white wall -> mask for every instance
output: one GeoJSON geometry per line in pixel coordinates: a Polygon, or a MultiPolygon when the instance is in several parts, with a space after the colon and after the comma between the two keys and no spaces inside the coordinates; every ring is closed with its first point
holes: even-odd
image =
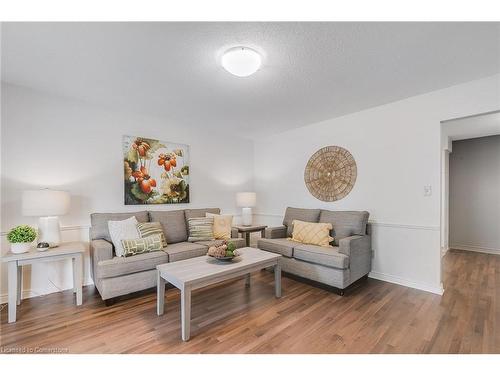
{"type": "Polygon", "coordinates": [[[453,141],[453,151],[450,156],[450,191],[449,195],[450,219],[450,247],[490,252],[500,254],[500,135],[457,141],[453,141]]]}
{"type": "MultiPolygon", "coordinates": [[[[194,131],[168,120],[110,111],[73,100],[57,97],[10,85],[2,85],[2,185],[1,228],[2,232],[19,223],[35,223],[35,218],[20,217],[20,198],[22,189],[44,186],[69,190],[73,194],[71,214],[61,217],[63,240],[87,239],[90,212],[137,210],[144,207],[124,207],[123,202],[121,140],[123,134],[138,135],[191,144],[191,168],[192,204],[168,207],[172,209],[185,207],[218,206],[226,212],[236,212],[234,192],[256,188],[259,194],[256,221],[279,225],[286,206],[321,207],[332,209],[365,209],[370,211],[374,229],[373,239],[375,252],[372,277],[440,293],[440,170],[441,166],[440,121],[500,109],[500,75],[491,77],[333,119],[256,141],[252,148],[251,142],[218,134],[194,131]],[[355,157],[358,167],[358,179],[352,192],[341,201],[332,203],[320,202],[310,195],[303,182],[303,171],[309,157],[320,147],[331,144],[346,147],[355,157]],[[433,196],[423,197],[423,185],[432,185],[433,196]]],[[[25,286],[26,295],[36,295],[71,287],[69,264],[48,264],[34,269],[25,286]]],[[[5,293],[5,276],[3,271],[0,295],[5,293]]],[[[2,234],[2,253],[8,249],[2,234]]],[[[85,274],[88,283],[88,259],[85,274]]]]}
{"type": "Polygon", "coordinates": [[[441,134],[440,121],[478,113],[489,112],[500,108],[500,75],[483,79],[407,99],[318,123],[267,138],[256,142],[254,151],[255,185],[258,195],[257,220],[264,223],[279,224],[286,206],[315,207],[344,210],[368,210],[374,223],[373,244],[375,254],[371,276],[377,278],[440,293],[440,214],[441,134]],[[339,145],[349,150],[357,161],[358,175],[354,188],[346,198],[334,203],[321,202],[308,193],[303,180],[304,168],[310,156],[318,149],[328,145],[339,145]],[[425,197],[423,193],[425,185],[431,185],[433,196],[425,197]]]}
{"type": "MultiPolygon", "coordinates": [[[[21,216],[21,194],[23,189],[45,187],[68,190],[72,196],[70,214],[61,217],[63,240],[88,239],[89,213],[94,212],[108,212],[133,211],[145,209],[176,209],[190,207],[220,207],[224,212],[236,213],[235,192],[253,189],[253,146],[251,141],[239,139],[229,134],[212,134],[208,125],[205,131],[195,131],[180,124],[171,123],[168,119],[145,117],[125,112],[118,113],[86,104],[80,101],[53,96],[12,85],[2,84],[1,181],[2,185],[1,208],[2,254],[8,250],[4,234],[10,228],[21,223],[36,224],[36,218],[21,216]],[[190,144],[191,162],[190,170],[191,204],[164,206],[123,206],[123,193],[122,135],[136,135],[174,142],[190,144]]],[[[59,263],[34,267],[33,272],[26,271],[25,295],[37,295],[71,287],[70,264],[59,263]]],[[[0,297],[6,293],[5,272],[2,272],[0,297]]],[[[85,266],[86,283],[90,282],[87,256],[85,266]]]]}

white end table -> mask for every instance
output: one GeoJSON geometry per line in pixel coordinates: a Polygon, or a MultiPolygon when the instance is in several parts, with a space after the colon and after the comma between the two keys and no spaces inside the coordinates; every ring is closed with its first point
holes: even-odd
{"type": "Polygon", "coordinates": [[[73,292],[76,293],[76,305],[82,305],[82,285],[83,263],[82,259],[85,248],[83,242],[72,242],[68,243],[64,243],[54,248],[49,249],[45,251],[39,251],[34,247],[28,252],[20,254],[15,254],[10,251],[2,256],[1,262],[8,264],[8,323],[16,322],[16,307],[20,304],[22,297],[22,266],[42,262],[53,261],[63,259],[72,259],[73,267],[73,292]]]}
{"type": "Polygon", "coordinates": [[[261,233],[261,237],[264,238],[265,236],[265,230],[267,227],[267,225],[252,225],[246,226],[241,225],[237,226],[233,226],[232,228],[237,230],[239,232],[237,233],[242,233],[246,241],[246,246],[249,247],[250,245],[250,233],[260,231],[261,233]]]}

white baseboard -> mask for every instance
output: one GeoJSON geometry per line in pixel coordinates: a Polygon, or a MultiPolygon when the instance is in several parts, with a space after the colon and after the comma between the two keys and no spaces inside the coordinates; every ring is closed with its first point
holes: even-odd
{"type": "Polygon", "coordinates": [[[390,275],[374,271],[371,271],[368,276],[371,278],[400,285],[433,293],[438,295],[442,295],[444,291],[442,285],[436,286],[426,284],[416,281],[407,279],[392,275],[390,275]]]}
{"type": "MultiPolygon", "coordinates": [[[[22,293],[22,299],[26,299],[36,297],[40,295],[36,293],[31,290],[23,290],[22,293]]],[[[4,304],[8,303],[8,294],[1,294],[0,297],[0,304],[4,304]]]]}
{"type": "MultiPolygon", "coordinates": [[[[26,299],[47,295],[49,294],[61,292],[66,290],[70,290],[72,288],[58,291],[49,291],[45,292],[35,291],[30,289],[24,290],[21,292],[22,296],[22,299],[26,299]]],[[[8,294],[4,293],[6,294],[0,294],[0,304],[4,304],[8,303],[8,294]]],[[[84,282],[83,286],[95,285],[94,284],[92,280],[88,280],[84,282]]]]}
{"type": "Polygon", "coordinates": [[[450,248],[448,247],[442,247],[441,250],[441,257],[445,256],[447,252],[448,252],[450,248]]]}
{"type": "Polygon", "coordinates": [[[455,249],[469,251],[484,253],[498,255],[500,255],[500,249],[496,248],[492,248],[480,246],[470,245],[457,244],[453,244],[449,246],[451,249],[455,249]]]}

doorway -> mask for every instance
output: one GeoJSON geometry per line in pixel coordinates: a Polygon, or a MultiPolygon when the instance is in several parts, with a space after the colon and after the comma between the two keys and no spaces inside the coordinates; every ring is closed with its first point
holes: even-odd
{"type": "Polygon", "coordinates": [[[488,253],[500,255],[500,111],[493,112],[441,122],[442,149],[441,198],[441,279],[446,288],[445,272],[443,258],[449,250],[488,253]]]}

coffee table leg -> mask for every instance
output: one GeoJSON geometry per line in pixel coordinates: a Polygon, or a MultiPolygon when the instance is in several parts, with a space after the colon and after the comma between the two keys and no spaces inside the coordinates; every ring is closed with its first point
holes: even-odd
{"type": "Polygon", "coordinates": [[[279,263],[274,266],[275,286],[275,296],[278,298],[282,297],[281,296],[281,267],[279,264],[279,263]]]}
{"type": "Polygon", "coordinates": [[[190,287],[184,287],[181,291],[181,312],[182,334],[182,341],[188,341],[190,337],[190,330],[191,308],[191,291],[190,287]]]}
{"type": "Polygon", "coordinates": [[[160,315],[159,316],[164,314],[164,308],[165,288],[165,281],[161,276],[159,271],[157,271],[157,315],[160,315]]]}
{"type": "Polygon", "coordinates": [[[245,234],[246,246],[249,247],[250,245],[250,232],[246,232],[245,234]]]}
{"type": "Polygon", "coordinates": [[[251,279],[251,275],[250,273],[246,275],[245,284],[246,287],[250,287],[251,279]]]}
{"type": "Polygon", "coordinates": [[[12,261],[8,263],[8,322],[12,323],[16,321],[17,295],[18,290],[17,286],[18,278],[18,266],[16,261],[12,261]]]}

